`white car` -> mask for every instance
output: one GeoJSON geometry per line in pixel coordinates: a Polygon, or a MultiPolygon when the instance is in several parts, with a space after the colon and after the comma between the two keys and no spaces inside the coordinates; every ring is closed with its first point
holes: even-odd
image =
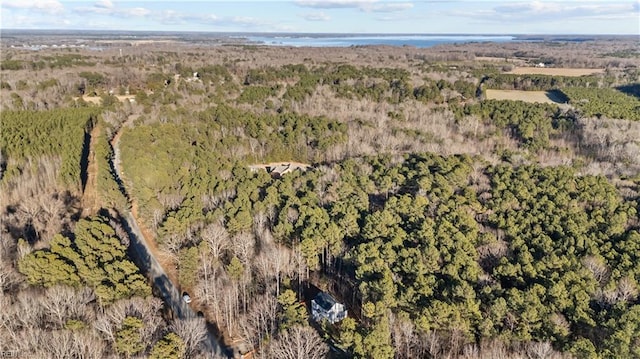
{"type": "Polygon", "coordinates": [[[184,292],[183,295],[183,299],[185,302],[185,303],[189,304],[192,300],[188,293],[184,292]]]}

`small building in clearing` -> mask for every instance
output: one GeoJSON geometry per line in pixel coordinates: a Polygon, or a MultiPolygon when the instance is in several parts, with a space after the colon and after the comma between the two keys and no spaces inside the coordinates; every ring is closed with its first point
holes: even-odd
{"type": "Polygon", "coordinates": [[[267,172],[271,174],[273,176],[280,177],[285,174],[291,172],[294,168],[290,165],[292,164],[284,163],[286,164],[281,164],[269,167],[267,167],[267,172]]]}
{"type": "Polygon", "coordinates": [[[327,293],[323,292],[319,292],[311,302],[312,316],[315,321],[319,322],[325,319],[333,324],[347,317],[347,311],[343,304],[339,303],[327,293]]]}
{"type": "Polygon", "coordinates": [[[310,167],[310,165],[293,162],[274,162],[276,163],[271,163],[250,165],[249,168],[252,171],[262,170],[266,170],[272,177],[277,178],[281,178],[285,174],[290,173],[296,170],[306,171],[310,167]]]}

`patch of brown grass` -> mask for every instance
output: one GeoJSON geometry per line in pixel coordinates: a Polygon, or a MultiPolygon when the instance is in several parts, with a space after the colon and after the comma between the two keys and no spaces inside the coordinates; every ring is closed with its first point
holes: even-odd
{"type": "MultiPolygon", "coordinates": [[[[81,98],[86,102],[91,103],[99,105],[102,101],[102,97],[98,96],[89,96],[85,95],[81,98]]],[[[135,100],[136,95],[115,95],[116,98],[121,102],[135,100]]],[[[74,97],[73,100],[77,100],[80,98],[78,97],[74,97]]]]}
{"type": "Polygon", "coordinates": [[[502,90],[486,89],[486,99],[505,100],[512,100],[514,101],[518,100],[531,103],[550,103],[554,104],[563,102],[559,98],[551,92],[545,91],[530,91],[508,90],[502,90]]]}

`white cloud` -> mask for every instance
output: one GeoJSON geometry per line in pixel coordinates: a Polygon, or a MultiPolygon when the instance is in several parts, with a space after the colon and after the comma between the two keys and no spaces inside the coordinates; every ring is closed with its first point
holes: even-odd
{"type": "Polygon", "coordinates": [[[436,18],[441,15],[438,14],[426,13],[415,14],[417,13],[397,13],[393,14],[385,14],[374,18],[379,21],[394,22],[420,21],[424,21],[436,18]]]}
{"type": "Polygon", "coordinates": [[[234,17],[223,19],[222,22],[227,24],[234,25],[238,25],[244,27],[255,27],[267,25],[268,23],[262,20],[251,17],[241,16],[234,16],[234,17]]]}
{"type": "Polygon", "coordinates": [[[300,6],[305,7],[324,9],[347,8],[360,8],[364,5],[374,3],[376,0],[299,0],[295,3],[300,6]]]}
{"type": "Polygon", "coordinates": [[[5,18],[3,13],[3,27],[19,29],[51,29],[52,27],[63,28],[68,28],[72,23],[70,20],[59,16],[53,16],[51,17],[47,16],[43,17],[28,15],[17,15],[13,14],[5,18]]]}
{"type": "Polygon", "coordinates": [[[582,19],[615,19],[637,17],[638,15],[637,4],[620,1],[613,2],[597,1],[585,1],[579,2],[561,1],[537,1],[522,1],[507,3],[491,8],[466,11],[462,10],[450,12],[450,15],[466,17],[472,18],[486,22],[525,22],[530,23],[534,22],[541,23],[553,21],[568,21],[582,19]]]}
{"type": "Polygon", "coordinates": [[[309,21],[328,21],[331,19],[328,15],[321,11],[320,12],[316,12],[308,13],[300,15],[300,16],[309,21]]]}
{"type": "Polygon", "coordinates": [[[205,23],[212,23],[219,22],[220,20],[220,18],[214,14],[206,14],[204,15],[200,15],[198,16],[192,15],[191,18],[198,19],[202,22],[205,23]]]}
{"type": "Polygon", "coordinates": [[[381,12],[385,13],[396,12],[404,11],[413,8],[413,3],[407,2],[397,2],[393,3],[380,3],[368,4],[362,7],[362,10],[366,11],[375,12],[381,12]]]}
{"type": "Polygon", "coordinates": [[[151,11],[145,8],[140,7],[136,7],[134,8],[128,8],[122,9],[118,12],[123,15],[121,16],[130,17],[143,17],[148,15],[151,14],[151,11]]]}
{"type": "Polygon", "coordinates": [[[179,23],[182,21],[181,16],[181,14],[174,10],[165,10],[161,12],[156,16],[156,19],[160,21],[164,24],[174,24],[179,23]]]}
{"type": "Polygon", "coordinates": [[[174,25],[195,24],[226,27],[241,27],[247,29],[258,30],[267,28],[271,30],[282,27],[284,25],[277,25],[257,18],[245,16],[221,17],[214,14],[198,14],[186,13],[173,10],[165,10],[158,13],[154,13],[150,16],[155,20],[167,25],[174,25]]]}
{"type": "Polygon", "coordinates": [[[189,23],[208,24],[216,24],[220,22],[220,18],[214,14],[189,14],[169,9],[153,15],[154,19],[162,23],[167,25],[174,24],[185,24],[189,23]]]}
{"type": "Polygon", "coordinates": [[[395,12],[407,10],[413,8],[413,3],[409,2],[377,1],[379,0],[300,0],[296,1],[297,6],[321,9],[357,9],[366,12],[395,12]]]}
{"type": "Polygon", "coordinates": [[[101,1],[97,1],[94,5],[94,7],[101,8],[110,9],[114,7],[112,1],[108,0],[99,0],[101,1]]]}
{"type": "Polygon", "coordinates": [[[123,18],[138,17],[145,17],[151,14],[151,10],[142,7],[124,8],[119,8],[115,7],[111,1],[107,0],[103,1],[99,1],[90,7],[77,7],[72,10],[81,15],[91,14],[95,14],[109,16],[119,17],[123,18]]]}
{"type": "Polygon", "coordinates": [[[57,0],[5,0],[0,3],[1,8],[14,9],[20,9],[43,13],[56,14],[63,12],[64,8],[63,4],[57,0]]]}
{"type": "Polygon", "coordinates": [[[492,9],[493,15],[498,17],[498,19],[519,21],[524,19],[541,21],[548,20],[603,17],[611,16],[615,17],[624,16],[637,16],[637,10],[633,9],[638,5],[619,1],[615,2],[604,2],[600,1],[596,2],[576,3],[541,1],[533,1],[529,2],[521,2],[513,3],[497,6],[492,9]]]}

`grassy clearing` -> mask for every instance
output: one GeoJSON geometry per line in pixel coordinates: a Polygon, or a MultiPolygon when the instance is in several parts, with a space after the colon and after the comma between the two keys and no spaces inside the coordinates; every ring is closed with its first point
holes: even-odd
{"type": "MultiPolygon", "coordinates": [[[[85,102],[94,104],[99,105],[100,105],[102,101],[102,97],[100,96],[90,96],[84,95],[82,98],[85,102]]],[[[135,100],[136,95],[115,95],[116,98],[121,102],[135,100]]],[[[80,98],[78,97],[73,97],[74,100],[78,100],[80,98]]]]}
{"type": "Polygon", "coordinates": [[[518,100],[531,103],[547,103],[554,104],[566,102],[558,94],[553,91],[530,91],[508,90],[502,90],[486,89],[486,98],[496,100],[511,100],[516,101],[518,100]]]}
{"type": "Polygon", "coordinates": [[[512,70],[506,73],[512,74],[523,75],[544,75],[559,76],[578,77],[587,75],[591,75],[604,72],[604,69],[575,68],[549,68],[527,67],[517,67],[512,70]]]}

